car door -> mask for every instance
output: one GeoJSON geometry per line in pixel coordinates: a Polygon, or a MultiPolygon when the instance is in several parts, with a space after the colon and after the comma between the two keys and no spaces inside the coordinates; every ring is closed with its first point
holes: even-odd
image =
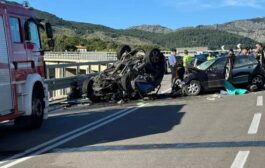
{"type": "Polygon", "coordinates": [[[214,88],[219,88],[224,87],[224,85],[225,77],[224,79],[225,73],[225,67],[227,60],[227,58],[219,58],[210,68],[209,67],[207,71],[208,81],[208,87],[209,89],[214,88]]]}
{"type": "Polygon", "coordinates": [[[12,96],[11,77],[9,65],[9,61],[7,44],[6,31],[4,18],[2,14],[2,9],[0,9],[0,53],[0,116],[3,116],[12,113],[13,105],[12,96]]]}
{"type": "Polygon", "coordinates": [[[251,59],[247,56],[238,56],[240,57],[236,57],[233,70],[232,72],[233,76],[232,81],[233,84],[241,84],[248,83],[250,79],[250,74],[252,73],[256,66],[256,63],[250,60],[251,59]]]}

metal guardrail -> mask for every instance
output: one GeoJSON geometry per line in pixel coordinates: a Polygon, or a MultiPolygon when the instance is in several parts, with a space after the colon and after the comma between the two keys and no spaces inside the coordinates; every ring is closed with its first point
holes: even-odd
{"type": "Polygon", "coordinates": [[[92,61],[115,61],[117,60],[116,53],[114,52],[47,52],[44,57],[45,57],[46,60],[65,60],[63,61],[70,60],[77,60],[83,61],[81,60],[92,61]]]}
{"type": "Polygon", "coordinates": [[[116,62],[114,61],[97,61],[93,62],[74,63],[66,64],[46,65],[47,78],[45,81],[46,85],[47,83],[49,87],[50,97],[50,99],[53,100],[59,99],[65,97],[70,90],[69,88],[75,83],[77,82],[82,83],[85,79],[90,78],[90,77],[95,75],[96,74],[91,71],[91,66],[97,65],[98,67],[98,72],[101,72],[101,66],[106,65],[104,66],[109,66],[110,64],[116,62]],[[51,69],[58,70],[63,70],[64,73],[66,69],[66,68],[70,68],[75,66],[76,70],[76,74],[75,75],[70,77],[66,77],[65,74],[60,78],[50,78],[49,73],[51,69]],[[82,66],[88,66],[88,73],[84,74],[80,74],[80,67],[82,66]]]}
{"type": "MultiPolygon", "coordinates": [[[[46,52],[44,58],[45,56],[45,60],[58,60],[67,61],[71,61],[75,60],[76,62],[81,61],[116,61],[117,59],[117,54],[114,52],[46,52]]],[[[162,51],[162,52],[165,56],[169,56],[170,55],[170,51],[162,51]]]]}
{"type": "Polygon", "coordinates": [[[47,69],[56,68],[60,68],[75,67],[85,66],[98,65],[104,65],[116,62],[117,61],[92,61],[94,62],[89,62],[75,63],[63,64],[47,65],[46,67],[47,69]]]}
{"type": "MultiPolygon", "coordinates": [[[[115,61],[117,60],[117,56],[116,52],[46,52],[44,56],[45,60],[53,60],[69,62],[75,62],[94,61],[115,61]]],[[[209,51],[204,47],[199,47],[197,48],[185,48],[187,49],[189,50],[191,54],[196,54],[197,51],[209,51]]],[[[169,56],[171,52],[169,51],[160,51],[167,57],[169,56]]],[[[184,52],[184,48],[179,50],[179,54],[183,54],[183,50],[184,52]]]]}
{"type": "Polygon", "coordinates": [[[45,80],[45,83],[48,84],[49,88],[48,86],[49,91],[53,91],[63,89],[68,88],[74,84],[76,82],[78,82],[79,78],[81,79],[80,77],[84,78],[88,78],[92,76],[92,75],[88,74],[90,75],[85,75],[70,77],[61,78],[53,79],[49,79],[45,80]]]}

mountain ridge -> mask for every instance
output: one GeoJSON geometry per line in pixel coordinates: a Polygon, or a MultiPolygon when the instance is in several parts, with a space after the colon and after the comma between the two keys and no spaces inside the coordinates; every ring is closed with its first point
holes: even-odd
{"type": "Polygon", "coordinates": [[[146,48],[155,47],[159,47],[163,49],[167,49],[175,47],[203,47],[207,46],[214,49],[220,49],[220,45],[226,45],[227,47],[231,47],[235,46],[239,43],[243,43],[245,45],[251,46],[255,44],[255,40],[250,39],[242,36],[221,30],[217,30],[212,27],[201,26],[190,28],[179,29],[174,31],[163,26],[157,25],[142,25],[142,28],[145,27],[149,30],[139,29],[137,27],[126,29],[116,29],[101,25],[95,24],[72,21],[68,21],[47,12],[34,9],[34,12],[39,18],[43,18],[47,20],[53,25],[55,32],[55,39],[58,41],[56,50],[63,51],[70,45],[78,45],[83,44],[90,50],[108,50],[117,48],[118,45],[125,44],[146,48]]]}
{"type": "Polygon", "coordinates": [[[246,37],[248,37],[256,41],[265,43],[265,17],[258,17],[256,18],[246,19],[242,19],[228,22],[220,24],[204,25],[200,25],[188,27],[184,27],[180,28],[174,30],[164,26],[158,25],[144,25],[134,26],[127,29],[134,29],[141,30],[149,32],[155,32],[151,30],[156,28],[159,27],[162,29],[168,30],[167,32],[163,31],[159,32],[160,33],[167,33],[174,32],[179,30],[188,29],[194,29],[198,28],[203,29],[214,29],[231,33],[246,37]]]}

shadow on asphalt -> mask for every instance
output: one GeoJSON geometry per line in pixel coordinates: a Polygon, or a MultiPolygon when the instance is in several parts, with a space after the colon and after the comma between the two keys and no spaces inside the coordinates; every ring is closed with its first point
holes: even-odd
{"type": "Polygon", "coordinates": [[[150,135],[165,133],[173,129],[177,125],[181,124],[181,121],[185,114],[185,112],[180,112],[184,105],[167,105],[163,106],[159,106],[145,107],[138,110],[114,122],[108,124],[98,129],[70,142],[63,145],[58,148],[69,148],[80,147],[98,144],[118,141],[122,140],[126,140],[134,138],[142,137],[150,135]]]}
{"type": "Polygon", "coordinates": [[[43,143],[69,132],[100,119],[113,114],[120,109],[114,110],[104,110],[99,112],[95,111],[90,110],[82,110],[81,112],[73,114],[62,114],[58,116],[51,117],[46,120],[41,128],[36,130],[26,130],[15,126],[11,123],[6,125],[0,125],[0,160],[5,157],[8,157],[24,151],[28,149],[43,143]]]}
{"type": "MultiPolygon", "coordinates": [[[[81,147],[89,145],[99,144],[105,142],[111,142],[145,136],[155,134],[164,133],[170,131],[175,126],[180,124],[185,113],[180,111],[184,105],[169,105],[165,106],[161,105],[162,106],[145,107],[141,108],[134,112],[124,117],[110,123],[84,135],[61,146],[68,148],[77,147],[81,147]]],[[[69,114],[52,117],[46,121],[41,129],[37,130],[28,131],[11,126],[0,126],[0,162],[5,160],[14,155],[22,152],[69,132],[117,112],[119,110],[105,110],[107,111],[95,112],[83,112],[76,114],[69,114]]]]}

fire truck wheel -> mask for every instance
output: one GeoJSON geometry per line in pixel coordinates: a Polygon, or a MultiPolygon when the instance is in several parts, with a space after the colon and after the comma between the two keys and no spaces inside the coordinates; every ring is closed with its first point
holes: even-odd
{"type": "Polygon", "coordinates": [[[31,116],[23,116],[16,119],[15,120],[15,125],[28,129],[36,129],[41,127],[43,121],[44,109],[44,105],[43,98],[34,92],[33,94],[32,101],[32,112],[31,116]]]}

